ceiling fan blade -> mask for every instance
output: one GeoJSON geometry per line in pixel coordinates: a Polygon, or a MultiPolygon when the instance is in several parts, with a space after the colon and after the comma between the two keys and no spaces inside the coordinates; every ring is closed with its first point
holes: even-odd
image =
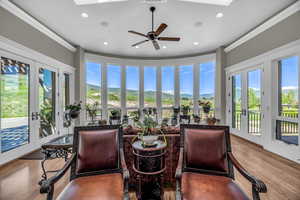
{"type": "Polygon", "coordinates": [[[134,47],[146,42],[150,41],[148,40],[145,40],[141,41],[132,45],[132,47],[134,47]]]}
{"type": "Polygon", "coordinates": [[[158,40],[169,41],[180,41],[180,38],[176,37],[159,37],[158,40]]]}
{"type": "Polygon", "coordinates": [[[152,40],[153,45],[156,50],[159,50],[160,48],[160,47],[157,41],[156,40],[152,40]]]}
{"type": "Polygon", "coordinates": [[[158,36],[166,29],[168,25],[164,23],[162,23],[155,32],[155,35],[158,36]]]}
{"type": "Polygon", "coordinates": [[[134,31],[131,30],[127,32],[134,34],[148,38],[148,36],[144,34],[134,31]]]}

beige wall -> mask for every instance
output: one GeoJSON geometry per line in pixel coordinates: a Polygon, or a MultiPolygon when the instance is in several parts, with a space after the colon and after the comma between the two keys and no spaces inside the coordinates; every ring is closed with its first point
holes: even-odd
{"type": "Polygon", "coordinates": [[[227,67],[240,62],[259,55],[278,47],[279,47],[293,41],[300,39],[300,10],[298,12],[265,31],[254,38],[239,46],[226,54],[226,65],[227,67]]]}
{"type": "Polygon", "coordinates": [[[12,14],[6,10],[0,7],[0,35],[16,42],[34,50],[53,58],[66,64],[73,66],[74,62],[74,53],[70,51],[56,42],[39,31],[12,14]]]}

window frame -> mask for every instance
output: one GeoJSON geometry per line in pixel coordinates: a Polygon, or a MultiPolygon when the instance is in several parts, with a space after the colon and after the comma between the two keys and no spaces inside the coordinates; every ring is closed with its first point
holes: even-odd
{"type": "MultiPolygon", "coordinates": [[[[101,64],[102,73],[102,89],[101,87],[102,95],[102,107],[103,119],[108,119],[109,114],[107,104],[107,92],[105,88],[107,83],[107,66],[110,64],[121,66],[124,70],[124,74],[122,76],[121,86],[123,94],[123,97],[121,97],[121,102],[123,98],[126,101],[126,66],[134,66],[139,67],[139,103],[138,107],[130,108],[126,106],[126,102],[121,103],[122,115],[127,113],[127,110],[135,110],[144,108],[144,67],[156,67],[156,105],[158,113],[158,118],[160,121],[163,109],[173,109],[171,108],[166,108],[161,105],[162,101],[161,96],[161,79],[158,78],[161,76],[161,72],[159,69],[164,66],[171,66],[175,68],[174,74],[175,78],[174,83],[174,95],[175,101],[174,106],[176,107],[180,105],[179,76],[179,66],[184,65],[189,65],[196,66],[201,64],[199,63],[216,62],[216,55],[215,53],[187,58],[172,59],[152,60],[141,60],[126,58],[118,58],[103,56],[98,55],[90,53],[86,53],[84,63],[91,62],[101,64]]],[[[194,94],[193,98],[193,102],[198,102],[197,98],[194,94]]],[[[194,114],[195,106],[190,108],[194,114]]],[[[215,88],[215,97],[216,95],[216,86],[215,88]]],[[[198,104],[193,103],[198,107],[198,104]]],[[[217,73],[217,71],[214,72],[217,73]]]]}
{"type": "Polygon", "coordinates": [[[275,107],[273,114],[273,123],[275,128],[274,132],[275,134],[274,139],[278,142],[283,143],[289,145],[298,146],[296,147],[300,146],[299,142],[300,134],[299,135],[300,127],[300,123],[299,125],[300,118],[300,114],[299,116],[300,110],[299,102],[300,98],[300,94],[299,90],[300,86],[300,54],[294,53],[292,53],[272,60],[272,66],[274,66],[275,77],[273,82],[275,86],[273,89],[274,91],[274,101],[276,106],[275,107]],[[298,57],[298,118],[293,118],[281,116],[279,110],[280,112],[280,102],[279,97],[281,96],[280,91],[280,72],[279,68],[281,67],[280,62],[281,60],[293,57],[295,56],[298,57]],[[277,126],[277,122],[281,122],[279,121],[284,122],[297,123],[298,125],[298,144],[296,144],[285,141],[278,138],[277,126]]]}

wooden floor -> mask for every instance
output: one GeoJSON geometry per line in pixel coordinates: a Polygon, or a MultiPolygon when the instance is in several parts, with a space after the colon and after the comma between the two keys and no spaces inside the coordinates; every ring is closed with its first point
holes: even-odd
{"type": "MultiPolygon", "coordinates": [[[[256,176],[265,182],[268,188],[268,193],[260,195],[262,200],[300,200],[300,165],[291,162],[276,156],[270,153],[265,151],[259,147],[236,137],[232,137],[232,141],[233,153],[249,172],[256,176]]],[[[0,168],[0,200],[42,200],[46,199],[44,195],[39,194],[39,187],[38,183],[41,173],[40,161],[16,160],[0,168]]],[[[247,193],[251,196],[251,185],[236,172],[236,180],[247,193]]],[[[66,177],[56,184],[55,195],[57,195],[64,187],[68,181],[68,176],[64,176],[66,177]]],[[[52,168],[60,168],[63,164],[63,160],[58,161],[50,161],[48,165],[52,168]]],[[[174,192],[168,190],[165,194],[165,199],[168,200],[174,199],[174,192]]],[[[131,199],[135,199],[134,193],[131,193],[131,199]]]]}

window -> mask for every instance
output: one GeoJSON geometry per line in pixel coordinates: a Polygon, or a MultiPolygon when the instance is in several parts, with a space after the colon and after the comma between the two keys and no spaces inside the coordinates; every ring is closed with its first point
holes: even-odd
{"type": "Polygon", "coordinates": [[[6,58],[0,57],[0,74],[1,78],[0,91],[0,128],[1,126],[0,133],[1,135],[0,140],[1,152],[6,152],[17,148],[21,146],[29,143],[29,128],[30,124],[29,119],[30,99],[30,75],[30,65],[6,58]]]}
{"type": "Polygon", "coordinates": [[[299,72],[299,67],[298,65],[299,61],[299,57],[294,56],[288,58],[282,59],[278,61],[278,109],[276,125],[276,139],[286,142],[286,143],[298,145],[299,130],[298,129],[298,118],[299,102],[298,98],[299,72]]]}
{"type": "Polygon", "coordinates": [[[241,92],[242,88],[241,75],[239,74],[232,76],[232,128],[234,128],[239,130],[241,129],[241,125],[242,107],[241,108],[242,101],[241,97],[242,93],[241,92]]]}
{"type": "MultiPolygon", "coordinates": [[[[66,73],[64,73],[64,82],[63,86],[64,86],[62,90],[62,108],[64,112],[66,107],[66,106],[70,104],[70,75],[66,73]]],[[[64,120],[63,126],[66,127],[68,127],[69,126],[67,122],[66,123],[66,119],[64,116],[63,120],[64,120]]]]}
{"type": "Polygon", "coordinates": [[[165,107],[171,107],[173,106],[175,102],[174,93],[174,74],[175,70],[174,67],[170,66],[165,66],[167,67],[162,67],[161,71],[162,73],[161,78],[162,76],[162,92],[161,96],[162,100],[162,106],[165,107]]]}
{"type": "Polygon", "coordinates": [[[257,70],[249,71],[247,74],[248,78],[247,95],[247,107],[248,113],[247,111],[248,117],[248,133],[252,134],[253,135],[261,135],[261,69],[255,69],[257,70]]]}
{"type": "Polygon", "coordinates": [[[156,107],[156,67],[148,67],[148,66],[144,68],[144,107],[156,107]]]}
{"type": "Polygon", "coordinates": [[[200,100],[210,101],[212,103],[212,107],[214,110],[215,91],[215,62],[208,62],[206,63],[200,64],[200,74],[199,79],[200,83],[199,92],[200,100]]]}
{"type": "Polygon", "coordinates": [[[40,138],[42,138],[55,134],[56,130],[56,73],[48,69],[44,68],[40,68],[39,71],[39,99],[40,121],[40,128],[39,132],[40,134],[40,138]]]}
{"type": "Polygon", "coordinates": [[[127,66],[126,71],[126,107],[129,108],[138,108],[139,106],[139,67],[133,66],[127,66]]]}
{"type": "Polygon", "coordinates": [[[121,99],[121,67],[116,65],[108,65],[107,68],[107,86],[108,104],[108,108],[111,108],[120,107],[121,99]]]}
{"type": "Polygon", "coordinates": [[[70,75],[66,73],[64,73],[64,87],[62,91],[63,93],[63,109],[65,109],[65,106],[70,104],[70,75]]]}
{"type": "Polygon", "coordinates": [[[101,64],[93,63],[88,62],[87,64],[86,62],[86,103],[88,104],[92,104],[98,101],[101,106],[101,64]]]}
{"type": "Polygon", "coordinates": [[[193,67],[192,65],[188,65],[186,66],[180,66],[179,73],[180,91],[180,105],[189,105],[191,108],[192,111],[193,99],[193,67]]]}

